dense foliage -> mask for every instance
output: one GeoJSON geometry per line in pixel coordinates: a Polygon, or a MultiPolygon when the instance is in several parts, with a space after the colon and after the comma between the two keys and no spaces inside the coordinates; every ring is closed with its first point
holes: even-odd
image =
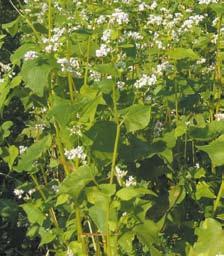
{"type": "Polygon", "coordinates": [[[224,232],[222,228],[224,221],[224,207],[223,203],[224,189],[223,173],[224,157],[224,93],[223,89],[224,27],[224,4],[217,0],[162,0],[158,1],[120,0],[47,0],[24,0],[25,3],[8,1],[17,13],[14,20],[2,25],[0,39],[1,52],[13,52],[10,56],[10,63],[6,63],[8,54],[0,64],[0,111],[1,116],[0,137],[1,148],[0,153],[1,177],[0,190],[1,244],[0,255],[48,255],[64,256],[105,255],[109,256],[126,255],[188,255],[192,256],[203,255],[209,256],[224,255],[224,232]],[[15,50],[7,46],[8,37],[20,37],[20,46],[15,50]]]}

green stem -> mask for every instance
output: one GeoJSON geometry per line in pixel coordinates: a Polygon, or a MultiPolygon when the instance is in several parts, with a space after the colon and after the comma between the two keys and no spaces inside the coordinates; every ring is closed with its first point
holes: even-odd
{"type": "Polygon", "coordinates": [[[114,183],[113,182],[115,172],[116,160],[117,160],[118,148],[120,136],[121,128],[120,124],[117,124],[116,135],[114,147],[114,149],[112,161],[111,173],[110,178],[110,184],[114,183]]]}
{"type": "Polygon", "coordinates": [[[213,212],[214,215],[217,209],[222,196],[224,191],[224,175],[222,175],[222,180],[219,190],[218,194],[214,203],[213,212]]]}
{"type": "Polygon", "coordinates": [[[88,251],[87,246],[85,240],[85,239],[82,234],[83,234],[81,219],[81,213],[79,207],[76,207],[76,223],[77,227],[78,243],[79,241],[82,245],[82,250],[85,256],[86,255],[88,256],[88,251]]]}
{"type": "Polygon", "coordinates": [[[89,59],[90,45],[90,36],[88,40],[87,51],[87,57],[85,70],[84,79],[84,86],[87,86],[88,85],[87,81],[88,77],[88,71],[89,59]]]}
{"type": "Polygon", "coordinates": [[[51,38],[52,24],[52,0],[48,0],[48,34],[49,40],[51,38]]]}
{"type": "Polygon", "coordinates": [[[216,59],[215,76],[215,84],[214,88],[215,98],[217,95],[217,102],[215,110],[216,113],[220,112],[219,111],[221,101],[222,87],[222,79],[221,68],[222,60],[220,57],[221,40],[221,36],[222,18],[222,14],[219,19],[218,28],[217,27],[218,33],[217,43],[216,50],[216,59]]]}
{"type": "Polygon", "coordinates": [[[114,145],[114,149],[113,153],[112,162],[110,178],[110,184],[114,183],[113,182],[114,175],[115,173],[115,169],[117,157],[119,141],[120,137],[121,129],[121,124],[119,122],[119,116],[117,108],[116,93],[116,88],[117,87],[113,86],[113,98],[114,112],[114,116],[117,127],[116,130],[116,136],[114,145]]]}
{"type": "MultiPolygon", "coordinates": [[[[20,11],[14,4],[11,0],[9,0],[10,3],[15,10],[16,10],[19,15],[25,19],[28,25],[29,25],[33,32],[36,38],[36,41],[39,42],[41,41],[40,38],[39,34],[35,28],[32,23],[27,16],[20,11]]],[[[21,4],[20,5],[21,7],[21,4]]]]}
{"type": "MultiPolygon", "coordinates": [[[[74,82],[72,76],[73,75],[69,72],[67,72],[67,76],[69,88],[70,99],[72,103],[74,99],[74,89],[75,91],[74,82]]],[[[71,56],[69,40],[68,35],[67,36],[67,58],[69,62],[71,56]]]]}
{"type": "Polygon", "coordinates": [[[178,90],[177,83],[175,80],[175,108],[176,116],[176,120],[177,122],[179,118],[178,111],[178,90]]]}
{"type": "MultiPolygon", "coordinates": [[[[42,198],[46,203],[47,199],[37,179],[34,174],[31,174],[31,177],[36,187],[36,188],[40,194],[42,198]]],[[[59,227],[58,221],[57,220],[56,215],[53,208],[52,207],[49,209],[49,213],[51,218],[52,223],[56,226],[54,227],[59,227]]]]}
{"type": "Polygon", "coordinates": [[[64,156],[64,152],[60,137],[59,130],[59,126],[56,122],[55,124],[56,134],[56,142],[59,152],[61,160],[62,165],[63,165],[66,176],[69,174],[69,170],[68,166],[66,162],[66,160],[64,156]]]}
{"type": "Polygon", "coordinates": [[[109,256],[111,255],[111,251],[110,240],[110,232],[109,225],[110,209],[109,203],[108,201],[107,212],[107,226],[106,241],[106,255],[109,256]]]}

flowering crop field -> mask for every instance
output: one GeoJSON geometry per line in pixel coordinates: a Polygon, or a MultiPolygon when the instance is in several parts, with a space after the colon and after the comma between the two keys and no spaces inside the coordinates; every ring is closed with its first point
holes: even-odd
{"type": "Polygon", "coordinates": [[[19,46],[7,52],[9,61],[2,57],[0,65],[0,220],[1,256],[92,256],[224,256],[224,49],[224,4],[222,0],[69,0],[9,0],[8,4],[17,14],[11,22],[1,24],[0,35],[0,47],[4,49],[6,42],[19,37],[19,46]]]}

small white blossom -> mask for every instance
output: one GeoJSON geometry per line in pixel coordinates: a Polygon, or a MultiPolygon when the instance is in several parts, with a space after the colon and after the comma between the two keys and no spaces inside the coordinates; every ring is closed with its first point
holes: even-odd
{"type": "Polygon", "coordinates": [[[101,24],[105,23],[106,21],[106,16],[102,15],[101,15],[97,18],[96,23],[100,25],[101,24]]]}
{"type": "Polygon", "coordinates": [[[37,52],[33,51],[29,51],[25,53],[27,54],[24,55],[24,59],[25,61],[32,60],[38,57],[37,52]]]}
{"type": "Polygon", "coordinates": [[[105,42],[109,42],[110,41],[111,33],[112,35],[112,30],[110,29],[108,29],[104,31],[102,36],[101,39],[101,40],[105,42]]]}
{"type": "Polygon", "coordinates": [[[70,128],[70,135],[76,135],[81,137],[83,135],[82,132],[81,126],[75,125],[77,126],[72,126],[74,127],[70,128]]]}
{"type": "Polygon", "coordinates": [[[91,79],[92,79],[97,82],[98,81],[100,81],[101,77],[101,73],[93,70],[90,70],[90,75],[89,75],[91,79]]]}
{"type": "Polygon", "coordinates": [[[143,74],[141,78],[135,82],[134,87],[140,89],[138,88],[143,88],[143,87],[155,85],[157,81],[157,77],[153,74],[150,76],[149,76],[145,74],[143,74]]]}
{"type": "Polygon", "coordinates": [[[69,247],[67,250],[66,256],[74,256],[74,255],[71,249],[69,247]]]}
{"type": "Polygon", "coordinates": [[[115,168],[115,173],[118,179],[121,179],[126,176],[128,172],[126,171],[121,170],[117,165],[115,168]]]}
{"type": "Polygon", "coordinates": [[[105,45],[106,44],[101,44],[100,49],[96,50],[96,57],[105,57],[106,56],[111,52],[111,48],[105,45]]]}
{"type": "Polygon", "coordinates": [[[72,73],[76,72],[77,74],[77,71],[80,67],[79,62],[77,58],[73,58],[73,57],[68,59],[66,58],[59,58],[57,61],[57,63],[61,65],[61,68],[62,72],[68,72],[72,73]]]}
{"type": "Polygon", "coordinates": [[[117,8],[116,7],[114,14],[113,12],[110,19],[110,23],[114,23],[112,24],[116,23],[120,25],[125,24],[127,24],[129,22],[129,18],[128,14],[122,11],[121,9],[117,8]]]}
{"type": "Polygon", "coordinates": [[[81,159],[79,160],[85,161],[86,157],[86,154],[85,154],[82,146],[79,146],[70,150],[68,150],[66,149],[64,154],[68,160],[81,159]]]}
{"type": "Polygon", "coordinates": [[[212,3],[216,3],[219,1],[215,0],[199,0],[199,4],[207,4],[207,5],[212,3]]]}
{"type": "Polygon", "coordinates": [[[119,81],[117,82],[117,86],[119,89],[123,89],[125,86],[125,82],[119,81]]]}
{"type": "Polygon", "coordinates": [[[143,2],[138,5],[138,10],[141,11],[146,11],[144,10],[149,9],[149,5],[143,2]]]}
{"type": "Polygon", "coordinates": [[[224,120],[224,113],[219,113],[215,114],[215,120],[220,121],[224,120]]]}
{"type": "Polygon", "coordinates": [[[17,198],[20,199],[21,199],[24,193],[24,190],[20,189],[14,189],[14,193],[17,198]]]}
{"type": "Polygon", "coordinates": [[[127,180],[126,179],[126,184],[125,182],[126,187],[135,186],[137,185],[135,178],[133,176],[129,176],[127,180]]]}
{"type": "Polygon", "coordinates": [[[202,58],[196,61],[197,66],[198,65],[203,64],[207,61],[206,60],[205,58],[202,58]]]}
{"type": "Polygon", "coordinates": [[[56,194],[59,190],[59,186],[57,185],[52,185],[52,189],[56,194]]]}
{"type": "Polygon", "coordinates": [[[20,155],[24,153],[27,149],[27,147],[22,145],[20,145],[19,148],[19,153],[20,155]]]}
{"type": "Polygon", "coordinates": [[[200,164],[198,163],[197,162],[195,166],[198,170],[200,168],[200,164]]]}

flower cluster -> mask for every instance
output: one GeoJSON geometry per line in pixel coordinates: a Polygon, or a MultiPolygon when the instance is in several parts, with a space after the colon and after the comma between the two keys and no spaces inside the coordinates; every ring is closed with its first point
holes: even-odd
{"type": "Polygon", "coordinates": [[[134,87],[138,89],[148,86],[151,86],[156,84],[157,80],[157,79],[156,75],[152,74],[153,75],[149,76],[145,74],[143,74],[141,78],[135,82],[134,87]]]}
{"type": "Polygon", "coordinates": [[[126,188],[127,187],[136,186],[137,184],[136,180],[133,176],[129,176],[125,183],[126,188]]]}
{"type": "Polygon", "coordinates": [[[57,61],[57,63],[61,65],[61,71],[64,72],[75,73],[77,77],[81,75],[79,71],[80,65],[78,59],[76,58],[71,57],[71,58],[67,59],[69,58],[59,58],[57,61]]]}
{"type": "Polygon", "coordinates": [[[68,150],[66,149],[64,154],[67,159],[70,160],[78,159],[82,161],[84,164],[87,156],[84,152],[84,150],[82,146],[76,146],[78,147],[68,150]]]}
{"type": "Polygon", "coordinates": [[[25,53],[24,58],[25,61],[32,60],[38,57],[38,55],[36,51],[29,51],[25,53]]]}
{"type": "Polygon", "coordinates": [[[46,38],[45,36],[42,40],[45,46],[44,49],[45,52],[48,53],[57,52],[58,50],[63,44],[60,40],[61,38],[64,34],[66,30],[64,29],[66,28],[54,28],[52,32],[53,33],[51,38],[46,38]]]}
{"type": "Polygon", "coordinates": [[[100,49],[97,49],[96,52],[96,57],[105,57],[111,52],[111,48],[104,44],[101,44],[100,49]]]}
{"type": "Polygon", "coordinates": [[[112,24],[117,23],[118,25],[127,24],[129,21],[129,15],[121,10],[122,9],[116,8],[114,12],[114,14],[113,12],[110,18],[110,23],[112,24]]]}

